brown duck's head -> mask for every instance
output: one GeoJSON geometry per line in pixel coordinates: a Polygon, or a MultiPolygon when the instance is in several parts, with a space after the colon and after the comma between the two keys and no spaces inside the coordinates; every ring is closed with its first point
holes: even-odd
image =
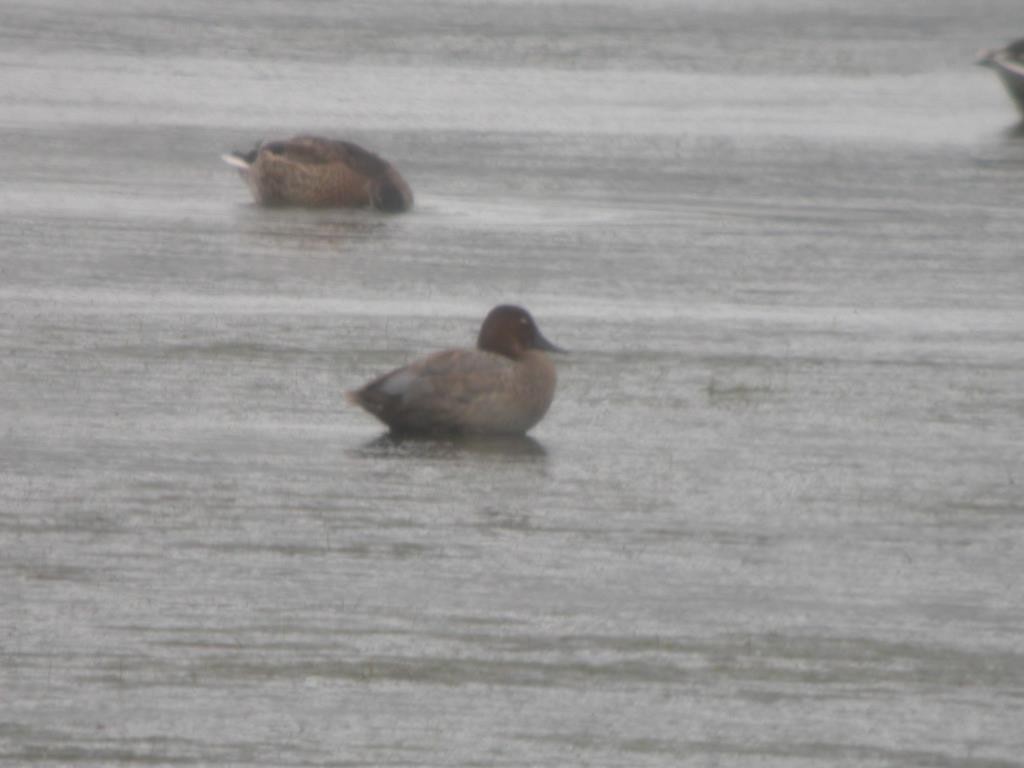
{"type": "Polygon", "coordinates": [[[509,358],[518,359],[527,351],[533,349],[561,353],[565,351],[548,340],[541,334],[529,312],[521,307],[510,305],[500,305],[491,310],[482,324],[477,341],[478,349],[502,355],[509,358]]]}

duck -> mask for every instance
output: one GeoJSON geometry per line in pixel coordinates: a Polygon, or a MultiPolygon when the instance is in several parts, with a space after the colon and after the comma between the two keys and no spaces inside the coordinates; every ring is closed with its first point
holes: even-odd
{"type": "Polygon", "coordinates": [[[358,389],[345,393],[348,401],[363,408],[384,423],[394,435],[523,435],[545,416],[553,399],[557,381],[555,365],[547,353],[566,353],[544,337],[528,310],[516,305],[500,305],[493,308],[482,321],[475,349],[445,349],[384,374],[358,389]]]}
{"type": "Polygon", "coordinates": [[[976,63],[994,70],[999,76],[1011,97],[1016,104],[1024,119],[1024,39],[1019,39],[1001,49],[984,50],[980,53],[976,63]]]}
{"type": "Polygon", "coordinates": [[[409,186],[393,166],[377,155],[351,142],[308,135],[298,135],[288,139],[262,142],[248,152],[235,151],[221,156],[225,162],[237,168],[249,187],[256,202],[268,206],[291,205],[313,207],[360,207],[371,206],[382,211],[395,213],[409,210],[413,204],[413,195],[409,186]]]}

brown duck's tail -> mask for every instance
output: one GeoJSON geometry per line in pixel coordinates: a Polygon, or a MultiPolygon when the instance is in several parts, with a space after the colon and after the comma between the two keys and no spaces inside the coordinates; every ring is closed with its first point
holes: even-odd
{"type": "Polygon", "coordinates": [[[363,409],[394,429],[399,416],[401,397],[384,391],[378,386],[380,379],[357,390],[350,390],[345,392],[345,397],[347,401],[363,409]]]}
{"type": "Polygon", "coordinates": [[[221,155],[221,159],[225,162],[241,170],[248,170],[258,157],[260,146],[259,144],[248,152],[235,151],[221,155]]]}
{"type": "Polygon", "coordinates": [[[384,415],[395,398],[387,395],[374,388],[373,383],[356,390],[349,390],[344,393],[346,400],[350,403],[358,406],[385,421],[384,415]]]}

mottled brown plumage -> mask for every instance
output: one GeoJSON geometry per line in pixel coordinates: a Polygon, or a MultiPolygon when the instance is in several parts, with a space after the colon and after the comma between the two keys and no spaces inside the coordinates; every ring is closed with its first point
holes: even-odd
{"type": "Polygon", "coordinates": [[[413,205],[413,195],[407,183],[389,163],[378,156],[352,143],[311,136],[297,136],[287,140],[264,142],[248,153],[237,152],[222,156],[224,160],[238,169],[250,188],[256,202],[265,205],[297,205],[315,207],[337,206],[352,207],[372,206],[384,211],[397,212],[408,210],[413,205]]]}
{"type": "Polygon", "coordinates": [[[553,398],[557,379],[555,368],[545,351],[563,351],[545,339],[526,310],[503,304],[489,313],[481,328],[476,349],[454,349],[438,352],[381,376],[360,389],[347,393],[348,399],[376,416],[394,432],[417,433],[523,434],[543,418],[553,398]]]}

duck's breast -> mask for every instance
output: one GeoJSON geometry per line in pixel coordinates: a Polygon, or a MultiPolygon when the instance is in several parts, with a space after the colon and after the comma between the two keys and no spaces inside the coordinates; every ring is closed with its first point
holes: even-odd
{"type": "Polygon", "coordinates": [[[466,399],[461,414],[462,422],[466,431],[502,433],[524,433],[541,420],[552,402],[556,384],[555,368],[547,356],[540,352],[528,351],[518,361],[485,352],[477,353],[486,359],[487,371],[481,370],[472,385],[465,387],[472,395],[466,399]]]}

